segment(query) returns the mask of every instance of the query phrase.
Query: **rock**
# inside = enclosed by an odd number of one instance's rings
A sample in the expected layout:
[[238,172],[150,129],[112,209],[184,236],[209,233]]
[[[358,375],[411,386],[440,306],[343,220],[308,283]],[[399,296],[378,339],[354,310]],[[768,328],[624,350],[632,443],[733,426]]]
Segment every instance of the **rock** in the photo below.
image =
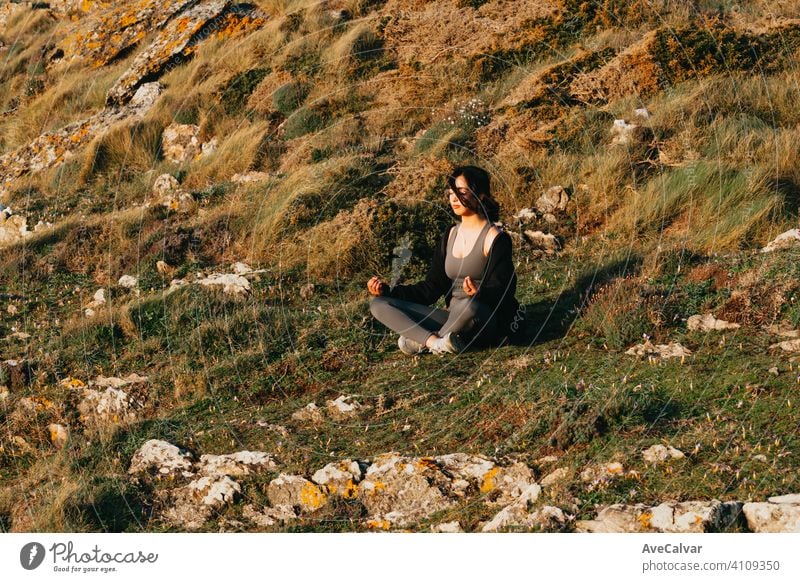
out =
[[722,503],[716,499],[711,501],[666,502],[652,508],[650,512],[649,527],[663,533],[695,533],[724,531],[736,522],[741,511],[742,504],[737,502],[730,502]]
[[225,475],[230,476],[242,476],[251,474],[251,470],[258,471],[276,469],[276,464],[271,455],[264,452],[244,451],[221,455],[215,455],[205,454],[201,456],[197,467],[199,474],[213,476]]
[[793,328],[789,323],[785,322],[780,322],[782,323],[770,325],[765,327],[765,330],[770,333],[783,337],[795,339],[800,337],[800,330]]
[[204,476],[191,482],[187,487],[195,498],[199,498],[202,504],[217,509],[233,503],[235,495],[241,493],[241,486],[226,475],[218,475],[216,476]]
[[309,300],[313,296],[315,288],[314,284],[310,283],[302,286],[300,289],[299,293],[302,299]]
[[26,219],[18,215],[14,215],[7,217],[5,213],[0,213],[0,247],[16,243],[30,234],[27,228],[27,223]]
[[197,207],[197,202],[191,194],[183,190],[175,190],[170,192],[161,199],[155,202],[156,204],[164,207],[174,212],[185,214],[192,213]]
[[136,373],[132,373],[124,378],[112,377],[106,377],[98,375],[94,380],[90,380],[88,384],[90,386],[96,386],[106,388],[120,388],[127,385],[144,383],[150,380],[145,376],[141,376]]
[[671,446],[665,446],[660,444],[656,444],[643,451],[642,454],[645,461],[652,463],[662,462],[672,459],[684,458],[684,453],[677,449]]
[[537,216],[536,212],[531,208],[524,208],[515,213],[514,217],[518,222],[523,223],[535,220]]
[[166,276],[169,276],[175,272],[175,267],[171,266],[164,261],[160,260],[156,264],[156,268],[159,274]]
[[456,520],[447,522],[431,526],[431,532],[436,533],[463,533],[463,529],[461,528],[460,523]]
[[630,505],[616,504],[603,508],[598,514],[595,520],[580,521],[576,523],[576,531],[601,533],[646,532],[650,531],[682,533],[717,532],[726,530],[737,521],[741,510],[741,503],[735,502],[722,503],[716,499],[711,501],[666,502],[654,507],[649,507],[643,504]]
[[800,494],[788,494],[786,495],[769,497],[768,500],[769,503],[778,504],[783,504],[800,505]]
[[651,116],[649,111],[645,108],[639,108],[634,110],[634,116],[638,117],[642,119],[649,119]]
[[172,123],[164,129],[162,136],[162,147],[164,158],[175,163],[184,163],[192,161],[198,154],[201,148],[201,144],[198,137],[200,130],[199,126],[192,124],[184,124]]
[[796,352],[800,351],[800,339],[796,339],[792,340],[788,340],[774,344],[770,345],[770,349],[774,349],[779,348],[784,351],[789,352]]
[[569,200],[568,192],[561,186],[554,186],[546,190],[537,200],[535,204],[536,210],[541,214],[554,214],[557,212],[562,212],[566,210]]
[[687,326],[690,331],[720,331],[733,329],[737,329],[741,326],[736,323],[732,323],[722,320],[717,319],[711,314],[710,313],[703,315],[694,315],[689,317],[687,321]]
[[558,468],[550,473],[541,480],[540,484],[544,487],[549,487],[554,485],[564,480],[568,477],[569,473],[569,469],[565,468]]
[[762,454],[756,454],[751,457],[753,460],[766,463],[768,460],[766,456]]
[[242,509],[242,516],[261,527],[270,527],[280,523],[296,519],[297,517],[293,507],[289,506],[264,507],[259,510],[252,504],[247,504]]
[[315,424],[321,423],[324,419],[322,411],[313,402],[308,404],[303,408],[293,413],[291,417],[294,420],[301,422],[307,422]]
[[249,281],[240,275],[232,274],[223,274],[215,273],[197,281],[198,284],[210,287],[222,287],[224,293],[236,296],[241,296],[248,295],[251,291],[251,287]]
[[526,239],[535,250],[540,250],[548,254],[554,254],[560,250],[560,245],[556,237],[551,234],[546,234],[541,231],[535,231],[527,230],[523,232]]
[[281,473],[278,477],[270,482],[267,489],[267,495],[270,502],[273,506],[283,505],[287,506],[298,507],[304,512],[314,512],[326,504],[328,500],[327,495],[314,483],[300,476]]
[[350,401],[353,397],[349,395],[343,395],[333,400],[328,400],[326,403],[326,410],[331,417],[337,420],[352,418],[358,415],[360,410],[364,408],[358,401]]
[[179,183],[175,177],[169,174],[161,174],[155,181],[153,185],[152,191],[155,196],[159,198],[162,198],[172,191],[179,188]]
[[82,396],[77,405],[77,409],[80,414],[80,421],[90,430],[101,430],[110,426],[122,425],[127,424],[136,420],[136,409],[141,408],[142,403],[131,397],[125,391],[108,386],[104,391],[95,390],[87,387],[76,389],[82,391]]
[[243,275],[248,274],[253,272],[253,270],[250,266],[245,263],[241,262],[237,262],[233,264],[232,268],[235,274],[239,275]]
[[[748,527],[751,531],[761,533],[783,533],[787,532],[800,533],[800,494],[793,494],[787,496],[771,497],[768,502],[753,502],[744,504],[743,511]],[[789,502],[780,502],[785,499]]]
[[364,478],[359,485],[358,496],[374,521],[386,524],[387,529],[390,525],[405,526],[423,519],[436,512],[450,507],[452,503],[443,492],[450,481],[432,459],[403,457],[395,453],[386,453],[375,458],[367,470]]
[[118,283],[119,286],[129,289],[135,288],[138,284],[138,278],[128,275],[124,275],[119,278]]
[[769,373],[775,376],[779,376],[780,374],[778,367],[775,366],[768,369],[768,373]]
[[321,486],[330,494],[336,494],[348,499],[356,497],[358,492],[357,483],[362,479],[362,472],[359,464],[355,461],[349,459],[329,464],[315,472],[312,477],[312,481]]
[[665,359],[678,357],[682,358],[691,355],[692,352],[677,342],[672,342],[665,344],[654,345],[647,339],[643,344],[639,344],[628,349],[625,353],[629,355],[633,355],[638,357],[649,356]]
[[486,473],[480,486],[480,492],[484,494],[490,494],[491,503],[506,505],[520,498],[523,494],[532,495],[535,489],[537,497],[542,488],[535,483],[531,469],[521,463],[515,463],[507,467],[494,467]]
[[67,427],[63,425],[54,423],[47,426],[50,438],[52,444],[59,448],[65,447],[69,439],[69,431]]
[[581,480],[588,483],[588,490],[592,490],[606,486],[611,481],[623,475],[624,471],[623,465],[618,462],[610,462],[603,465],[597,465],[588,467],[582,471],[580,476]]
[[623,119],[615,119],[611,128],[612,141],[611,142],[612,145],[622,145],[630,143],[635,140],[633,138],[635,131],[639,126],[635,124],[629,123]]
[[800,242],[800,229],[792,229],[779,235],[765,247],[764,247],[759,251],[762,253],[770,252],[790,247],[796,245],[799,240]]
[[209,156],[216,152],[218,148],[218,138],[215,137],[208,141],[209,142],[204,142],[201,147],[201,155],[204,157]]
[[160,476],[175,475],[181,475],[185,477],[192,477],[192,457],[189,452],[183,451],[176,446],[162,440],[152,439],[145,442],[133,455],[128,473],[134,475],[153,472]]
[[182,58],[194,52],[197,43],[207,36],[198,34],[206,23],[221,15],[230,3],[230,0],[211,0],[196,4],[183,12],[180,17],[169,19],[163,29],[159,31],[157,37],[149,46],[139,53],[130,67],[116,82],[107,95],[108,105],[125,104],[144,79],[158,75],[176,58]]
[[640,532],[646,529],[650,519],[649,508],[643,504],[638,504],[631,506],[620,504],[616,504],[604,508],[600,511],[594,520],[581,520],[576,522],[575,527],[576,532],[593,533],[623,533]]
[[519,528],[537,528],[543,531],[558,531],[566,522],[566,517],[561,509],[553,506],[545,506],[529,513],[526,503],[516,502],[504,508],[482,527],[482,532],[496,532],[506,528],[514,527]]

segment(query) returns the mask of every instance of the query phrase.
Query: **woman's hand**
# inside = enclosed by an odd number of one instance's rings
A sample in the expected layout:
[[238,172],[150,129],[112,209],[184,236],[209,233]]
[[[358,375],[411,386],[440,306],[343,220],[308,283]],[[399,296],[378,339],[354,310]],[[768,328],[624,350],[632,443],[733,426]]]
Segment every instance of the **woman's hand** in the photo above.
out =
[[382,296],[382,289],[385,284],[379,277],[374,276],[368,280],[367,286],[370,293],[375,296]]
[[478,287],[472,280],[468,275],[463,282],[463,289],[466,294],[471,297],[475,295],[478,291]]

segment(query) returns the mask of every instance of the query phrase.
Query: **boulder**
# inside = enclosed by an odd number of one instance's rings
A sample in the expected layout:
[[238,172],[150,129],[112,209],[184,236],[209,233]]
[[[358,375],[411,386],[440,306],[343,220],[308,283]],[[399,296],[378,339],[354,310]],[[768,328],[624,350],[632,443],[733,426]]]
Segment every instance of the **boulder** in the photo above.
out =
[[761,533],[782,533],[787,532],[800,533],[800,494],[792,494],[778,497],[770,497],[767,502],[753,502],[744,504],[743,511],[748,527],[751,531]]
[[800,239],[800,229],[792,229],[779,235],[765,247],[760,250],[761,253],[771,252],[777,250],[788,248],[797,244]]
[[133,455],[128,473],[132,475],[138,475],[148,473],[154,473],[159,476],[178,475],[185,477],[190,477],[194,476],[191,453],[181,450],[177,446],[162,440],[152,439],[145,442]]
[[450,507],[452,503],[443,492],[446,488],[449,481],[434,460],[426,458],[415,459],[401,456],[395,453],[386,453],[375,458],[367,470],[364,478],[359,485],[358,496],[368,511],[373,521],[390,525],[405,526],[423,519],[436,512]]

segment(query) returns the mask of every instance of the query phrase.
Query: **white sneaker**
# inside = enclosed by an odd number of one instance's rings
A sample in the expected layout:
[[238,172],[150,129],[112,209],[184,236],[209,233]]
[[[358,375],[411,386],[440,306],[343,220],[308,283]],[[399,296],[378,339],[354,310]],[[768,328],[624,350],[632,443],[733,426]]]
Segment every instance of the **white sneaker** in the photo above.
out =
[[398,340],[398,346],[401,352],[407,355],[416,355],[421,353],[427,350],[425,346],[411,339],[401,335]]
[[463,342],[459,336],[449,331],[445,336],[434,341],[434,342],[430,349],[432,353],[439,355],[443,355],[447,353],[457,354],[462,352],[465,347]]

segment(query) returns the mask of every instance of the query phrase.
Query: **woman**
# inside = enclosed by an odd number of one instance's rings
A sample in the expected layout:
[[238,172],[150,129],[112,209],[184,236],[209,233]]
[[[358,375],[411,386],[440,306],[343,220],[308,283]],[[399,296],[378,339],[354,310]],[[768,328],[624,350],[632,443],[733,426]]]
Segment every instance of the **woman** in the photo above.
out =
[[[499,203],[491,196],[489,176],[483,169],[473,166],[462,166],[454,169],[448,180],[448,199],[453,212],[462,219],[459,224],[451,225],[443,235],[425,280],[415,284],[390,286],[377,277],[371,277],[366,286],[374,297],[370,301],[370,311],[376,319],[400,335],[398,343],[401,352],[411,355],[429,351],[436,354],[459,353],[471,346],[502,345],[519,327],[522,312],[515,297],[516,279],[510,236],[492,223],[499,219]],[[446,309],[430,308],[444,293]]]

